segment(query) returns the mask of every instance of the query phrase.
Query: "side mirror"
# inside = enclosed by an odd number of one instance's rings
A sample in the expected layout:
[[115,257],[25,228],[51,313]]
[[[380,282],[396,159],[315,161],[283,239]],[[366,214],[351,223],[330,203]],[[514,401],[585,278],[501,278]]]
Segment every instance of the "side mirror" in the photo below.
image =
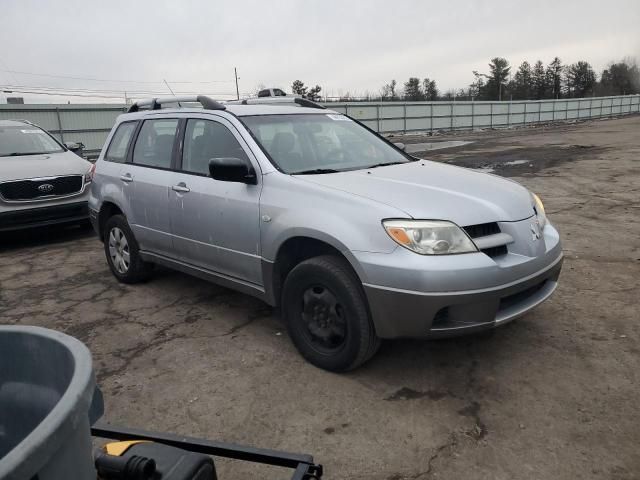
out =
[[401,150],[404,151],[406,150],[406,145],[404,143],[398,142],[394,142],[394,145]]
[[82,157],[83,150],[85,146],[83,143],[79,142],[67,142],[63,144],[65,145],[65,147],[70,151]]
[[257,178],[255,170],[252,165],[247,159],[243,159],[231,157],[221,157],[217,158],[212,158],[209,162],[209,172],[211,177],[217,180],[223,181],[234,182],[249,184],[257,184]]

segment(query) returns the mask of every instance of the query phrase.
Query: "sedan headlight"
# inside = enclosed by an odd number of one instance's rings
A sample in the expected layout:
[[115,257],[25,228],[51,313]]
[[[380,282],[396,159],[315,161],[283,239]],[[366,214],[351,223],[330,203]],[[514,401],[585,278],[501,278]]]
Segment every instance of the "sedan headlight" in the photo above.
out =
[[477,252],[476,246],[461,228],[449,221],[415,220],[384,220],[383,225],[389,236],[398,244],[417,253],[424,255],[439,255],[465,253]]
[[547,222],[547,218],[543,204],[540,198],[535,194],[531,192],[531,195],[533,204],[533,208],[541,231],[543,230]]

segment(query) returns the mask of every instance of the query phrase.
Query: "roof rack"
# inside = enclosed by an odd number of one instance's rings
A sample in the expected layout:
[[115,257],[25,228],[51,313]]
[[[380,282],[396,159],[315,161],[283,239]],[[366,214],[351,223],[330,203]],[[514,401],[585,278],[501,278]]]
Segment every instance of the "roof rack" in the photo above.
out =
[[295,96],[288,96],[284,97],[264,97],[224,102],[230,104],[253,105],[269,105],[292,104],[296,104],[302,107],[321,109],[327,109],[323,106],[310,100]]
[[127,113],[139,112],[141,109],[156,110],[161,109],[163,104],[177,103],[179,106],[181,102],[193,102],[200,103],[205,110],[223,110],[227,109],[224,105],[206,96],[200,95],[195,96],[182,96],[164,97],[138,101],[131,105],[127,111]]

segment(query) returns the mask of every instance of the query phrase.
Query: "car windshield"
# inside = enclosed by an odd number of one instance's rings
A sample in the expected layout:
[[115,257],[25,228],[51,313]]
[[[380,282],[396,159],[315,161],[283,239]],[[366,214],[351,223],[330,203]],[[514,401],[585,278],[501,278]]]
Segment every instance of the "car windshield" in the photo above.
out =
[[59,144],[50,136],[40,128],[25,124],[25,125],[6,127],[0,126],[0,157],[4,157],[41,154],[62,152],[63,150]]
[[375,134],[347,117],[339,114],[292,114],[290,115],[275,115],[247,116],[241,118],[257,140],[281,170],[290,174],[332,173],[342,171],[362,169],[394,164],[410,162],[411,158],[397,150]]

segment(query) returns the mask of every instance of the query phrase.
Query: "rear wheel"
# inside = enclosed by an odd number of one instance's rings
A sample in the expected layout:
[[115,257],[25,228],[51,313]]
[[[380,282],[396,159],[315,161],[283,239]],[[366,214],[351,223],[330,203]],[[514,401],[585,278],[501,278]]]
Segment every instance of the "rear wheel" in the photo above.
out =
[[359,281],[346,261],[336,256],[320,256],[301,262],[290,272],[285,281],[282,297],[282,311],[289,334],[300,353],[311,363],[321,368],[332,371],[346,371],[356,368],[374,355],[381,342],[376,336],[370,317],[365,296]]
[[147,280],[150,276],[152,269],[152,264],[143,261],[140,256],[138,245],[132,232],[124,216],[122,215],[114,215],[107,220],[104,230],[104,245],[106,258],[112,273],[121,283],[135,283]]

